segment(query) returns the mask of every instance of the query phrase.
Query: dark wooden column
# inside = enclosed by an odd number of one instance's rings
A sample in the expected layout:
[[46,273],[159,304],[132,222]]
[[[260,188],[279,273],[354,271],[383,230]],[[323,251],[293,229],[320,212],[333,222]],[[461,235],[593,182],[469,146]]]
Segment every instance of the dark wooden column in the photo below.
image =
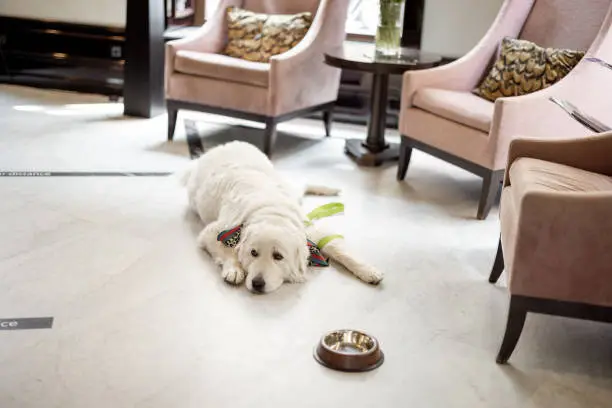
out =
[[423,21],[425,2],[425,0],[405,0],[405,10],[401,45],[404,47],[413,47],[420,48],[422,32]]
[[163,36],[165,28],[165,2],[161,0],[127,0],[126,42],[125,49],[125,56],[126,64],[124,74],[124,115],[149,118],[164,112],[164,87],[163,83],[164,73],[164,41]]

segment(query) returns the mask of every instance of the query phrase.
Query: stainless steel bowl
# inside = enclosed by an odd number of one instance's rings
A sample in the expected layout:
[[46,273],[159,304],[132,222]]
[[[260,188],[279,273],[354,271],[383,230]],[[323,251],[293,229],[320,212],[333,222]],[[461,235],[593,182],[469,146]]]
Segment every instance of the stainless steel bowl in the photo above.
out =
[[314,353],[315,359],[321,364],[329,368],[341,371],[354,372],[360,372],[372,370],[380,366],[384,361],[384,355],[376,338],[358,330],[351,330],[347,329],[333,331],[326,334],[322,337]]

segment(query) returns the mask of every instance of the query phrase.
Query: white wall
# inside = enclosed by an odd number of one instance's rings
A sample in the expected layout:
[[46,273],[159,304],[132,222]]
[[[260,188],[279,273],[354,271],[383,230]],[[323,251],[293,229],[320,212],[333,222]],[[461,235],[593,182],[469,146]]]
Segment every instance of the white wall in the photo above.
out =
[[421,48],[426,51],[438,53],[447,57],[460,57],[470,50],[483,36],[492,23],[499,10],[503,0],[426,0]]
[[45,19],[65,22],[120,27],[125,27],[127,0],[0,0],[0,15],[7,16],[38,19]]

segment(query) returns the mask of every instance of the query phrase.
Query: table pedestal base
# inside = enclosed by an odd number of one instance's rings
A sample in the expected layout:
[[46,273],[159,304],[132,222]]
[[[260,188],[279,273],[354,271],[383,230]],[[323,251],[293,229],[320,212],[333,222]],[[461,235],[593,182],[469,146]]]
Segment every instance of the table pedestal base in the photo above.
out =
[[387,161],[397,160],[399,157],[399,146],[396,144],[390,144],[385,141],[386,119],[386,112],[388,101],[388,87],[389,75],[376,73],[373,76],[370,105],[371,113],[368,122],[367,136],[365,140],[350,139],[346,141],[345,149],[345,153],[354,158],[357,163],[362,166],[378,166]]
[[388,102],[389,75],[402,75],[407,71],[431,68],[439,65],[442,58],[438,55],[432,54],[409,48],[402,48],[400,55],[392,58],[382,58],[376,55],[375,44],[370,44],[347,41],[340,47],[331,49],[325,53],[325,61],[328,65],[345,70],[353,70],[371,73],[372,79],[369,108],[370,112],[365,140],[347,140],[345,148],[345,153],[355,159],[358,164],[365,166],[376,166],[388,161],[399,158],[399,146],[387,143],[385,139],[386,121]]
[[355,160],[356,163],[361,166],[371,167],[378,166],[387,161],[393,161],[399,159],[399,144],[395,143],[388,143],[386,147],[379,152],[373,152],[365,146],[363,140],[357,139],[347,139],[345,146],[345,153]]

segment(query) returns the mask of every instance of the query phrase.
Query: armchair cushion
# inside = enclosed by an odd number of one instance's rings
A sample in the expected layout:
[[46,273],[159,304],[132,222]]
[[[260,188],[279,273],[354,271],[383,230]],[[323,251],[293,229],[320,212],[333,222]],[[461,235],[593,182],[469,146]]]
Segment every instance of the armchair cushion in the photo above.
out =
[[513,197],[516,205],[518,206],[521,200],[527,193],[534,192],[550,193],[559,192],[580,192],[584,193],[593,192],[612,192],[612,177],[607,176],[552,162],[529,158],[518,158],[511,166],[509,172],[510,184],[512,185]]
[[563,49],[543,48],[530,41],[507,38],[503,38],[500,55],[488,74],[478,87],[474,90],[475,94],[492,101],[500,97],[506,97],[524,95],[549,87],[563,78],[573,69],[584,56],[584,52]]
[[227,9],[228,31],[228,43],[224,51],[224,55],[256,62],[268,62],[271,57],[288,51],[299,43],[305,36],[312,23],[313,18],[311,12],[304,12],[292,15],[270,15],[257,13],[233,7]]
[[175,70],[182,73],[208,78],[263,87],[268,87],[270,64],[247,61],[218,54],[193,52],[195,51],[177,51],[175,62]]
[[464,125],[488,133],[490,128],[494,110],[494,104],[469,92],[455,91],[431,88],[425,88],[418,91],[415,96],[413,101],[413,105],[419,108],[441,117]]

